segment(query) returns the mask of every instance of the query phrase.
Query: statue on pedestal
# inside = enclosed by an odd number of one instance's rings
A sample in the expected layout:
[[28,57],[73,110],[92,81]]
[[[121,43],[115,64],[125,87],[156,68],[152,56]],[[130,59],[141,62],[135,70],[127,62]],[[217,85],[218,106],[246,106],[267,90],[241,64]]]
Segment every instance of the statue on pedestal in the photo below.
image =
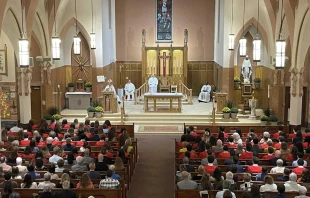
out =
[[254,92],[253,90],[252,99],[249,99],[249,106],[251,109],[251,115],[249,117],[250,120],[256,120],[255,111],[255,109],[257,105],[257,98],[256,100],[254,96]]
[[243,62],[242,66],[241,73],[244,79],[244,83],[250,83],[250,79],[252,74],[252,70],[251,63],[247,54],[246,57]]

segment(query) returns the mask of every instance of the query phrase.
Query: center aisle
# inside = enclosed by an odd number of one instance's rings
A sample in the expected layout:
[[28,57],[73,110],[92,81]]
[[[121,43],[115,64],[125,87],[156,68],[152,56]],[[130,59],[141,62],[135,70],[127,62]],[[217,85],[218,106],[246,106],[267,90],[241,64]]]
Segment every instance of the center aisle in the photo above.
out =
[[134,135],[138,140],[138,148],[139,158],[138,163],[136,168],[128,195],[129,198],[174,198],[174,142],[175,138],[179,139],[181,136],[181,132],[180,135],[173,134],[173,135],[166,134],[164,135],[156,135],[158,134],[150,135]]

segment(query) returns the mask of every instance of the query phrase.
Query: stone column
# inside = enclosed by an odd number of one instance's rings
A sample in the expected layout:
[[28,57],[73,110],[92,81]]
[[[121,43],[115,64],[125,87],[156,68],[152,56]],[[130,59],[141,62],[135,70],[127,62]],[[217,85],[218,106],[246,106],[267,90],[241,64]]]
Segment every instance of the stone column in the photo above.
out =
[[17,76],[18,90],[20,110],[20,123],[25,124],[27,124],[31,118],[31,90],[30,85],[32,77],[32,69],[30,68],[22,68],[18,67],[17,70]]
[[304,81],[303,75],[304,67],[299,68],[295,67],[290,69],[291,77],[290,104],[290,108],[289,115],[290,125],[301,125],[302,111],[302,97],[304,93],[303,92],[303,79]]
[[[53,89],[51,81],[51,68],[52,66],[50,62],[48,61],[44,61],[44,60],[40,62],[41,71],[41,75],[42,93],[42,106],[43,114],[46,114],[48,108],[55,106],[53,100]],[[58,85],[57,82],[56,85]]]

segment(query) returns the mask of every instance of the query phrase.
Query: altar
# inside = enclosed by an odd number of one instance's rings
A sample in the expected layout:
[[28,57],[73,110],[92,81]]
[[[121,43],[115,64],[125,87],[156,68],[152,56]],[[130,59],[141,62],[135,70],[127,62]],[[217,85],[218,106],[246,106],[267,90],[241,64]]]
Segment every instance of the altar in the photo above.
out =
[[68,105],[69,109],[73,109],[86,110],[91,104],[92,93],[90,92],[66,92],[65,96],[68,101]]
[[[182,112],[182,102],[183,94],[181,93],[148,93],[144,94],[144,106],[145,112]],[[168,100],[168,103],[165,103],[161,101],[165,101]],[[176,100],[177,105],[174,105],[174,103]],[[159,104],[157,103],[162,102]]]

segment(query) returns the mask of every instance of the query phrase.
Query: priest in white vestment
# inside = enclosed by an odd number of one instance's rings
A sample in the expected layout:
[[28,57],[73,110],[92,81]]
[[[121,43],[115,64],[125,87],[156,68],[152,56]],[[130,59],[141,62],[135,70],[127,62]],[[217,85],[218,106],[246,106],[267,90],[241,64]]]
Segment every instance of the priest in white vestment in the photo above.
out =
[[157,93],[157,91],[158,79],[153,75],[155,74],[152,74],[148,81],[149,87],[149,93]]
[[130,82],[132,81],[128,80],[128,83],[126,84],[124,89],[125,89],[126,100],[134,100],[134,96],[135,88],[134,84]]
[[120,99],[118,95],[117,96],[116,91],[113,85],[112,84],[112,80],[110,79],[108,80],[108,84],[105,88],[104,91],[113,91],[114,92],[114,96],[116,96],[118,103],[120,103]]
[[211,86],[207,83],[208,84],[204,85],[203,86],[201,89],[201,91],[199,95],[198,100],[200,102],[206,102],[204,103],[210,102],[210,98]]

